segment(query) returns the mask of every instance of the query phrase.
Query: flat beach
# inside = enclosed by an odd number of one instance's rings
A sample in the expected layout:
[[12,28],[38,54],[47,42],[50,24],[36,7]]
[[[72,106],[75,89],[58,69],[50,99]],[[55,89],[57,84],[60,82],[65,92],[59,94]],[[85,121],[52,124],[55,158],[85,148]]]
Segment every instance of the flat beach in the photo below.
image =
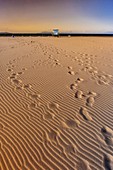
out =
[[0,170],[113,170],[113,37],[26,37],[0,37]]

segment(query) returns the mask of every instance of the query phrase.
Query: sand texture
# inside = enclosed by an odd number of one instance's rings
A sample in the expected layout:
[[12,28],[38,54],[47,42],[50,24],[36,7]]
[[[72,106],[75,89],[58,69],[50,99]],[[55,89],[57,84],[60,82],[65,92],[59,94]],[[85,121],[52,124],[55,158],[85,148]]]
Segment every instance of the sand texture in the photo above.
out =
[[58,37],[60,38],[52,37],[5,37],[0,39],[0,170],[113,170],[113,38],[105,37]]

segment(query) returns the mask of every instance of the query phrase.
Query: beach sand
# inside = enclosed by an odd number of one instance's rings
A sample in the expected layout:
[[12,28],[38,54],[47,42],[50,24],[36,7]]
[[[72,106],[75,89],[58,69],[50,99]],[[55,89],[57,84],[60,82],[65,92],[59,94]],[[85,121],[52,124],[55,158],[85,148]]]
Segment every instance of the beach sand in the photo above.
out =
[[32,37],[1,37],[0,40],[0,170],[113,170],[113,38],[107,37]]

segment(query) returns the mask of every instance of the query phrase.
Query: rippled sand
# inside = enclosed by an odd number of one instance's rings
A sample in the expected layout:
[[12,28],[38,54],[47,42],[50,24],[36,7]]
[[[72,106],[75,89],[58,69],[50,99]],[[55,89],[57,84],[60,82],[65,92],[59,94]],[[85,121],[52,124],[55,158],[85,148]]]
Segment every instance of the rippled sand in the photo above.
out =
[[57,38],[53,37],[5,37],[0,39],[0,170],[113,170],[113,38],[105,37],[61,37]]

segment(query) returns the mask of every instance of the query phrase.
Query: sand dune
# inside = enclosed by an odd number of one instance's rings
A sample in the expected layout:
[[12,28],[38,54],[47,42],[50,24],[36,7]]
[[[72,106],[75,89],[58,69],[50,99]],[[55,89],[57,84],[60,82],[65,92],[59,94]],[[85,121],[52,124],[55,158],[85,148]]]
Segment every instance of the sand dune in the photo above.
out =
[[10,37],[6,38],[0,38],[0,170],[113,170],[113,49],[113,38],[85,37],[66,38],[42,37],[35,38],[31,37],[21,37],[13,38]]

